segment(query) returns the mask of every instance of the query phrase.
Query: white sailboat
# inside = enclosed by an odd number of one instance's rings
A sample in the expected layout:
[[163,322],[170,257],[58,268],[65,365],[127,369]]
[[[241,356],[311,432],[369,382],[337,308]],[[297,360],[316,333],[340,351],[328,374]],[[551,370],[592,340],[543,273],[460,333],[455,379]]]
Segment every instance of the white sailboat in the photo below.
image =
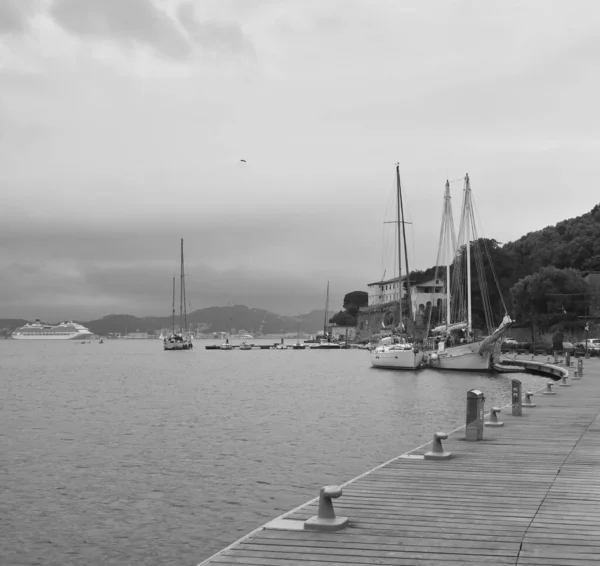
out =
[[292,349],[298,350],[303,349],[301,350],[306,349],[306,345],[305,344],[300,342],[300,316],[298,311],[298,324],[297,337],[297,341],[293,346],[292,344]]
[[311,344],[310,349],[340,349],[341,345],[337,342],[332,340],[331,335],[328,331],[327,327],[328,319],[329,286],[329,280],[327,283],[326,302],[324,320],[323,337],[315,344]]
[[184,329],[187,329],[187,317],[186,302],[185,285],[184,262],[183,239],[181,239],[180,284],[180,309],[179,332],[176,332],[175,325],[175,277],[173,277],[172,323],[172,334],[163,339],[163,349],[170,351],[189,350],[193,348],[189,332],[184,335]]
[[404,254],[405,258],[409,319],[413,319],[412,307],[406,238],[399,168],[399,164],[396,164],[397,219],[398,239],[398,307],[397,326],[400,335],[393,335],[382,338],[371,352],[371,363],[373,367],[392,369],[414,370],[421,367],[424,355],[423,351],[404,336],[402,332],[402,283],[401,279],[402,263],[402,239],[404,243]]
[[[425,356],[427,362],[431,367],[447,370],[474,371],[491,371],[495,355],[499,355],[500,339],[507,331],[512,322],[502,298],[505,313],[501,324],[494,330],[493,315],[487,291],[487,283],[484,268],[483,254],[488,252],[484,241],[480,242],[477,236],[469,176],[466,176],[458,240],[454,236],[449,181],[445,185],[444,204],[437,263],[438,267],[445,263],[446,295],[445,320],[431,331],[431,336]],[[472,246],[475,256],[475,262],[486,322],[488,336],[477,337],[473,328],[472,309],[471,260]],[[498,286],[491,259],[487,254],[496,285]]]

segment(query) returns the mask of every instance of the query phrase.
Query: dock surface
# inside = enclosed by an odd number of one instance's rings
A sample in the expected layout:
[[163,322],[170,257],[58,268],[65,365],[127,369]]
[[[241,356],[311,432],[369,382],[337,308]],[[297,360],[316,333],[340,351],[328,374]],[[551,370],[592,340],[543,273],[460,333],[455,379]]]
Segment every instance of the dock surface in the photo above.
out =
[[[453,459],[437,461],[414,458],[431,450],[430,444],[403,455],[343,485],[343,496],[334,501],[336,516],[348,516],[351,524],[343,530],[329,533],[300,530],[276,530],[262,527],[200,565],[307,566],[410,565],[507,564],[516,565],[583,566],[600,565],[600,360],[585,360],[583,379],[568,381],[568,387],[554,386],[555,395],[547,396],[538,391],[533,398],[536,408],[523,408],[523,417],[512,417],[510,405],[497,415],[504,427],[486,428],[483,441],[466,442],[464,427],[452,433],[443,442],[444,450],[453,452]],[[317,504],[315,500],[281,517],[287,520],[303,521],[317,514]]]

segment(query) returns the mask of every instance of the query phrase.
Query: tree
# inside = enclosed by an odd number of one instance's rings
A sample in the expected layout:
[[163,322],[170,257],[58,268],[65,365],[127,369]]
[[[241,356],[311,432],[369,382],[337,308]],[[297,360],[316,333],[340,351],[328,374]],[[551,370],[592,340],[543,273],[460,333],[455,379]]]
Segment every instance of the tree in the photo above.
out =
[[522,278],[512,287],[510,292],[513,300],[513,318],[531,322],[532,340],[535,340],[536,331],[542,331],[547,329],[553,324],[562,320],[571,319],[584,314],[586,299],[589,293],[589,286],[581,277],[578,271],[570,268],[564,269],[549,266],[541,269],[535,273]]
[[340,326],[356,326],[357,322],[357,318],[346,311],[340,311],[328,320],[330,323],[339,325]]
[[343,307],[351,316],[356,317],[358,313],[359,308],[363,307],[368,305],[368,293],[364,291],[354,291],[349,293],[344,296]]

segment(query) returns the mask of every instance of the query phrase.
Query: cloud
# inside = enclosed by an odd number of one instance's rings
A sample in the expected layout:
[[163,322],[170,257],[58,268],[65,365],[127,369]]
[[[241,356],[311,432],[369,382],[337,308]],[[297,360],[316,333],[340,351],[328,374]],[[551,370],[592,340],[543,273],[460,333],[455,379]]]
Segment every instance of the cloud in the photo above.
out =
[[0,0],[0,35],[12,33],[17,34],[22,33],[28,28],[31,17],[33,15],[35,4],[35,0]]
[[191,50],[191,45],[177,27],[175,23],[165,11],[161,10],[150,0],[56,0],[51,11],[54,20],[67,31],[79,36],[109,39],[121,42],[132,42],[145,45],[168,57],[179,58],[187,56]]
[[218,52],[247,53],[255,53],[251,43],[244,33],[240,25],[234,22],[200,21],[197,19],[194,7],[191,2],[185,2],[180,4],[177,11],[178,19],[196,43],[206,50]]
[[[501,2],[404,2],[232,0],[54,0],[49,14],[34,17],[35,38],[13,34],[0,42],[0,154],[2,158],[2,206],[0,212],[0,301],[3,309],[36,309],[52,304],[81,309],[153,311],[170,297],[170,278],[177,270],[179,237],[184,236],[191,287],[199,282],[196,301],[262,302],[248,305],[278,309],[287,290],[310,289],[312,307],[322,307],[325,281],[332,280],[332,304],[339,305],[344,294],[393,271],[393,227],[383,226],[387,198],[394,195],[394,163],[400,160],[406,209],[410,210],[409,240],[410,268],[425,269],[435,261],[444,182],[469,174],[486,236],[506,242],[535,229],[590,210],[598,201],[592,181],[600,175],[598,121],[594,110],[600,91],[600,80],[596,72],[600,8],[597,3]],[[22,0],[0,0],[4,27],[23,30]],[[460,184],[452,185],[455,214],[459,216]],[[130,44],[144,46],[127,57]]]
[[[0,298],[0,317],[59,318],[87,318],[125,312],[140,315],[166,313],[171,300],[172,276],[179,276],[179,233],[184,235],[188,298],[193,309],[217,305],[242,304],[287,315],[322,308],[326,281],[332,279],[332,310],[341,308],[342,296],[351,289],[353,276],[342,269],[329,269],[332,260],[310,261],[323,238],[321,234],[307,234],[301,242],[285,241],[289,218],[256,217],[228,225],[226,219],[218,218],[202,223],[184,221],[177,223],[139,221],[127,224],[106,221],[100,224],[69,221],[40,220],[36,223],[17,221],[5,223],[0,228],[0,278],[3,283]],[[355,286],[361,289],[360,279]]]

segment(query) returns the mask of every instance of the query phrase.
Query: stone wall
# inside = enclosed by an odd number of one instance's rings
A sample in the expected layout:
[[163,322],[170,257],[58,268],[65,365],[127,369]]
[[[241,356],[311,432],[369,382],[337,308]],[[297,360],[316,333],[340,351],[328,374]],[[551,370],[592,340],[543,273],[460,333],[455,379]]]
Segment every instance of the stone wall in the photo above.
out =
[[[398,322],[398,305],[397,300],[379,305],[360,308],[357,317],[356,341],[371,340],[375,335],[386,334],[390,334],[393,328],[397,326]],[[423,339],[425,335],[427,319],[422,315],[417,315],[416,323],[409,330],[409,334],[419,339]]]

